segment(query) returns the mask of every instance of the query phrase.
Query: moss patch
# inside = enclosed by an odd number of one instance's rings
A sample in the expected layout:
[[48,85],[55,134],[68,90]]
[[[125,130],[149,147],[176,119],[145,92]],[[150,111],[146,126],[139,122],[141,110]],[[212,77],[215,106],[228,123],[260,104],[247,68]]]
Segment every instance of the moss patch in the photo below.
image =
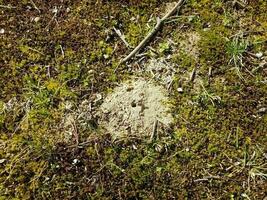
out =
[[[144,48],[138,58],[114,71],[121,58],[130,52],[113,30],[113,26],[123,33],[128,43],[135,47],[151,29],[155,22],[155,17],[164,12],[169,1],[146,0],[96,1],[30,1],[0,0],[0,89],[0,199],[152,199],[262,199],[266,197],[266,153],[267,149],[266,84],[266,40],[267,36],[266,11],[266,0],[242,1],[226,1],[190,0],[184,5],[179,17],[175,16],[165,24],[163,28],[149,44],[150,48]],[[143,68],[148,59],[160,60],[171,67],[171,76],[168,85],[172,106],[172,114],[175,118],[172,131],[166,131],[151,143],[136,138],[113,141],[111,135],[99,127],[97,113],[103,97],[113,88],[121,82],[136,74],[138,69]],[[200,37],[198,44],[198,60],[194,59],[189,53],[178,48],[185,39],[185,33],[197,33]],[[195,68],[195,79],[202,83],[196,90],[196,83],[188,78]],[[153,77],[144,70],[141,75]],[[169,70],[163,69],[163,73]]]

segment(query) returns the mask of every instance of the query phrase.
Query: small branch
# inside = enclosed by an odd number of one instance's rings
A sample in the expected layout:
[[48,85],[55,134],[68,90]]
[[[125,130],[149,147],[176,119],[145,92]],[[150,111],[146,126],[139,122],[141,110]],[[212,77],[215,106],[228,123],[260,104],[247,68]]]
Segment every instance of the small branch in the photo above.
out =
[[60,46],[61,53],[63,58],[65,57],[63,47],[62,49],[62,45],[58,45]]
[[122,64],[130,60],[135,54],[139,52],[140,48],[141,50],[159,30],[165,21],[167,19],[175,13],[182,4],[183,4],[184,0],[179,0],[179,2],[175,5],[171,11],[166,14],[163,18],[157,18],[157,22],[155,27],[153,28],[151,32],[148,33],[148,34],[139,44],[130,54],[123,59],[121,60],[120,64]]
[[210,85],[210,82],[212,74],[212,67],[209,67],[208,76],[208,82]]
[[241,7],[241,8],[245,8],[246,6],[246,4],[237,0],[234,0],[233,2],[233,6],[237,5]]
[[50,67],[49,65],[45,67],[47,67],[47,75],[49,79],[51,78]]
[[36,10],[40,13],[41,13],[40,9],[39,9],[33,1],[34,0],[30,0],[31,3]]
[[131,48],[132,48],[129,44],[125,39],[125,36],[121,33],[122,32],[114,27],[113,28],[113,29],[115,32],[123,42],[126,46],[126,47]]
[[202,177],[204,178],[194,180],[194,182],[197,182],[208,181],[212,179],[220,179],[220,177],[218,176],[205,176],[207,177]]
[[56,9],[53,11],[54,14],[52,18],[49,22],[47,26],[46,25],[45,29],[49,29],[48,28],[54,19],[56,22],[58,26],[58,23],[56,19],[58,13],[59,13],[62,6],[60,6],[59,9],[54,8]]
[[153,125],[153,130],[151,134],[150,141],[150,142],[154,142],[153,141],[155,138],[157,134],[158,125],[158,121],[156,118]]
[[55,12],[52,18],[49,22],[47,26],[46,25],[45,29],[49,29],[48,28],[54,19],[56,18],[57,12]]
[[74,137],[76,143],[76,147],[80,146],[79,145],[79,136],[77,128],[75,121],[74,119],[71,123],[73,131]]
[[28,49],[29,49],[44,56],[45,54],[36,49],[32,48],[33,47],[28,47]]
[[11,6],[7,5],[9,6],[4,5],[0,5],[0,8],[15,9],[17,7]]
[[195,66],[190,76],[190,78],[189,82],[194,82],[196,75],[197,70],[197,66]]

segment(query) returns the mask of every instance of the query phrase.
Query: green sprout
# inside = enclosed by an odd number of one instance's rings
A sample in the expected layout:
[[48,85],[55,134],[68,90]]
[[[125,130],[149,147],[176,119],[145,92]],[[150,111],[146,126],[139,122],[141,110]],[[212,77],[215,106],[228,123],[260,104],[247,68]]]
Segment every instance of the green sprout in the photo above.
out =
[[241,73],[241,68],[244,66],[243,61],[243,54],[245,53],[248,46],[248,42],[242,38],[241,39],[238,37],[234,37],[232,41],[231,40],[227,46],[227,53],[230,57],[229,64],[234,64],[234,66],[237,72],[237,75],[242,79],[244,79]]

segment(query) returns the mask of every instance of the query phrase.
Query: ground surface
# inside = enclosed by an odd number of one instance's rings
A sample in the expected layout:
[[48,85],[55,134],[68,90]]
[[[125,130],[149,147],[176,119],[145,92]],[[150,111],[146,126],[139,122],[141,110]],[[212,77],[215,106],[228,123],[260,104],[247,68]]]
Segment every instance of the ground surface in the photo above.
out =
[[106,97],[100,108],[99,115],[99,124],[105,127],[106,131],[110,133],[114,140],[123,138],[124,137],[136,137],[145,138],[145,137],[156,133],[153,133],[153,126],[155,131],[158,131],[159,127],[155,127],[159,123],[164,127],[169,128],[173,122],[173,118],[171,112],[170,105],[168,105],[168,101],[170,101],[167,96],[167,91],[162,87],[156,85],[152,82],[141,78],[132,78],[134,79],[123,83],[119,86],[115,88],[113,92]]
[[[171,7],[170,1],[144,0],[97,1],[81,0],[52,0],[48,2],[37,0],[0,0],[0,199],[264,199],[267,195],[267,114],[267,71],[266,67],[267,57],[267,2],[263,0],[232,1],[228,0],[188,0],[180,12],[180,17],[172,17],[139,55],[125,65],[117,66],[121,58],[125,57],[130,51],[114,31],[113,27],[122,32],[130,46],[136,46],[152,28],[156,21],[155,19]],[[125,138],[121,140],[113,140],[110,133],[99,124],[98,110],[106,96],[121,82],[131,79],[132,76],[145,78],[154,82],[168,90],[174,123],[171,129],[159,135],[151,142],[145,137]],[[151,67],[151,62],[158,63],[158,67]]]

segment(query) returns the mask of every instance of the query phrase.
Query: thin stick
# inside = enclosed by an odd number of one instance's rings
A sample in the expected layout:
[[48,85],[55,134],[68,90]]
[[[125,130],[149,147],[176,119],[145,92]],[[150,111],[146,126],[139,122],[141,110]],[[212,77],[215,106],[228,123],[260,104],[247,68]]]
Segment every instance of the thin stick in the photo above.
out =
[[45,54],[36,49],[32,48],[33,47],[29,47],[27,48],[33,51],[42,55],[46,55]]
[[31,3],[36,10],[40,13],[41,13],[40,9],[39,9],[33,1],[34,0],[30,0]]
[[212,67],[209,67],[208,76],[208,82],[210,85],[210,82],[212,74]]
[[157,134],[158,125],[158,121],[156,118],[153,125],[153,130],[151,134],[150,141],[150,142],[154,142],[153,141],[155,138]]
[[79,137],[77,127],[74,119],[72,123],[71,123],[73,130],[75,140],[76,144],[76,147],[78,147],[79,143]]
[[63,59],[65,56],[64,55],[64,51],[61,44],[60,46],[59,44],[62,55]]
[[17,7],[11,6],[7,5],[9,6],[4,5],[0,5],[0,8],[15,9]]
[[139,44],[133,51],[120,62],[120,64],[122,64],[130,60],[138,51],[144,47],[147,43],[159,30],[163,24],[166,19],[167,19],[175,13],[182,4],[183,4],[184,0],[179,0],[179,2],[174,6],[172,10],[165,15],[162,19],[158,18],[157,17],[157,22],[155,27],[153,28],[151,32],[148,33],[148,34]]
[[121,31],[117,29],[114,27],[113,28],[113,29],[115,32],[123,42],[126,46],[126,47],[131,48],[131,47],[127,41],[126,42],[125,37],[121,32]]
[[190,76],[189,82],[194,82],[196,75],[197,70],[197,66],[195,66]]

